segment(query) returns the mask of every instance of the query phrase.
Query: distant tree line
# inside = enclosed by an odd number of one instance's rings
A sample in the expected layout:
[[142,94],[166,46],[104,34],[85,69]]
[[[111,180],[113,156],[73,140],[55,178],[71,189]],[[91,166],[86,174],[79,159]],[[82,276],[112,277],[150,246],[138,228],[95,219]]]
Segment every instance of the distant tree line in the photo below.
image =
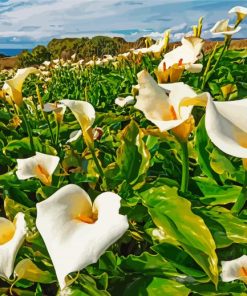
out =
[[145,37],[140,38],[135,42],[128,42],[123,38],[117,37],[96,36],[90,39],[86,37],[78,38],[53,39],[48,43],[47,47],[42,45],[36,46],[32,51],[24,50],[20,53],[18,57],[20,66],[25,67],[33,65],[39,65],[45,61],[59,58],[63,58],[65,60],[70,59],[73,54],[76,54],[77,59],[83,59],[88,60],[94,57],[101,57],[106,54],[115,55],[128,51],[131,48],[136,48],[145,47]]

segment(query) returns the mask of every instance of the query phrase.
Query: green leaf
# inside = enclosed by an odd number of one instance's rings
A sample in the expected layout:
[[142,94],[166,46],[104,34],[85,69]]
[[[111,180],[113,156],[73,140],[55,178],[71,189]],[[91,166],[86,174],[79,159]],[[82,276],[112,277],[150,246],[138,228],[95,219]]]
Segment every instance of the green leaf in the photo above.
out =
[[128,286],[125,290],[123,294],[123,296],[131,296],[129,295],[141,296],[145,295],[148,296],[173,296],[177,295],[181,296],[185,296],[189,295],[190,291],[187,287],[182,284],[172,280],[156,277],[143,277],[136,280]]
[[122,134],[121,145],[117,151],[117,163],[120,168],[123,179],[133,186],[134,189],[138,189],[144,184],[147,171],[149,167],[150,158],[150,154],[146,147],[145,143],[142,139],[144,135],[138,126],[136,122],[132,120],[128,126],[123,130]]
[[217,285],[218,279],[217,256],[215,251],[216,245],[210,232],[202,218],[194,214],[191,210],[191,203],[187,200],[179,196],[176,189],[165,186],[162,187],[150,189],[141,193],[141,195],[144,199],[144,203],[148,208],[150,214],[156,226],[161,228],[167,237],[167,241],[175,245],[180,246],[193,258],[215,284]]
[[143,252],[140,256],[130,255],[127,258],[121,257],[121,262],[119,266],[122,269],[127,272],[133,272],[137,274],[142,274],[156,276],[160,276],[164,275],[169,276],[174,276],[178,275],[178,274],[175,268],[161,256],[157,254],[151,254],[147,252]]
[[220,186],[214,183],[211,179],[199,177],[195,177],[194,179],[204,196],[199,199],[205,204],[208,205],[224,205],[230,203],[234,203],[239,195],[242,189],[240,186],[232,185],[226,185]]
[[247,243],[247,223],[243,220],[239,219],[239,218],[232,215],[232,213],[228,210],[222,207],[216,206],[218,207],[214,207],[209,210],[205,209],[201,209],[200,211],[223,226],[226,232],[227,237],[231,240],[236,243],[243,243],[243,244]]
[[198,154],[198,162],[204,174],[218,183],[220,182],[219,176],[212,170],[210,163],[210,153],[208,150],[213,148],[212,144],[209,141],[205,127],[205,116],[203,116],[200,121],[197,127],[195,134],[195,148]]

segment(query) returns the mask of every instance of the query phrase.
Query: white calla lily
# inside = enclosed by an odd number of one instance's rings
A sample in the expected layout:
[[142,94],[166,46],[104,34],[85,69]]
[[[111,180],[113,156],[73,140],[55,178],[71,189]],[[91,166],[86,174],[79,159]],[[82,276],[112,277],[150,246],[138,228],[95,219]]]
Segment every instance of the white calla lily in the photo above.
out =
[[223,282],[228,282],[236,280],[241,280],[247,283],[247,256],[245,255],[242,256],[238,258],[230,261],[222,261],[222,270],[221,277]]
[[87,131],[90,127],[91,128],[95,120],[95,110],[93,106],[89,103],[84,101],[73,100],[66,99],[62,100],[60,102],[69,108],[72,112],[78,121],[83,131]]
[[122,107],[133,104],[135,101],[134,97],[132,96],[128,96],[124,98],[123,97],[119,97],[115,99],[115,104],[121,107]]
[[237,157],[245,159],[247,158],[247,120],[246,116],[247,108],[247,99],[237,100],[236,101],[220,102],[213,101],[209,93],[205,93],[195,99],[185,99],[179,103],[183,106],[187,106],[191,105],[198,106],[206,106],[205,122],[205,126],[209,137],[214,144],[216,146],[221,150],[227,154]]
[[63,120],[64,114],[66,110],[67,107],[63,104],[55,103],[46,103],[43,108],[43,111],[46,112],[54,112],[57,122],[61,123]]
[[[202,66],[199,64],[195,64],[196,61],[201,58],[201,52],[203,44],[203,40],[201,38],[195,37],[184,37],[181,41],[182,45],[178,47],[164,55],[164,58],[161,62],[158,67],[158,71],[163,71],[167,69],[168,69],[174,65],[185,66],[185,67],[188,71],[192,70],[192,72],[199,72],[202,70]],[[194,63],[196,66],[193,67]]]
[[28,67],[30,68],[18,69],[15,75],[12,79],[6,80],[3,86],[3,91],[9,95],[11,99],[17,106],[21,106],[23,101],[22,91],[22,87],[24,82],[28,75],[33,74],[41,73],[39,70],[33,67]]
[[72,272],[78,271],[97,261],[102,254],[115,242],[123,235],[128,228],[128,224],[127,217],[119,214],[120,202],[121,198],[116,193],[106,192],[99,195],[92,204],[91,199],[85,191],[76,185],[69,184],[61,188],[46,200],[37,204],[37,216],[36,225],[45,243],[53,263],[61,289],[66,288],[66,276]]
[[228,13],[231,14],[236,13],[237,17],[239,23],[240,22],[244,19],[246,18],[247,14],[247,8],[245,7],[239,6],[235,6],[237,7],[232,7],[234,8],[230,9]]
[[69,140],[66,141],[66,143],[70,143],[75,141],[81,137],[82,137],[82,130],[78,130],[71,132]]
[[50,186],[52,181],[52,175],[54,172],[59,162],[59,157],[57,156],[49,155],[38,152],[36,152],[36,155],[29,158],[23,159],[17,159],[17,169],[16,174],[18,178],[18,179],[23,180],[28,179],[33,177],[37,178],[44,184],[48,186]]
[[208,100],[206,110],[205,124],[208,135],[211,140],[219,149],[228,154],[236,157],[243,158],[247,158],[247,120],[246,116],[247,108],[247,99],[225,102],[214,102],[210,96],[208,96]]
[[240,31],[241,29],[241,27],[239,26],[235,28],[234,26],[229,26],[229,21],[228,19],[225,19],[218,21],[210,30],[211,33],[216,36],[224,34],[224,35],[229,36],[230,36]]
[[[139,93],[135,107],[143,112],[146,118],[156,125],[160,130],[161,132],[176,128],[186,121],[190,125],[192,124],[191,119],[191,115],[192,107],[180,107],[180,102],[185,98],[195,98],[198,96],[191,87],[183,83],[163,84],[158,85],[148,72],[144,70],[139,73],[138,72]],[[192,130],[188,130],[188,134]],[[184,130],[185,133],[185,127]]]
[[14,221],[12,222],[5,218],[1,217],[0,220],[0,276],[8,279],[13,272],[15,259],[18,251],[24,241],[25,237],[27,231],[26,224],[23,213],[19,212],[15,217]]

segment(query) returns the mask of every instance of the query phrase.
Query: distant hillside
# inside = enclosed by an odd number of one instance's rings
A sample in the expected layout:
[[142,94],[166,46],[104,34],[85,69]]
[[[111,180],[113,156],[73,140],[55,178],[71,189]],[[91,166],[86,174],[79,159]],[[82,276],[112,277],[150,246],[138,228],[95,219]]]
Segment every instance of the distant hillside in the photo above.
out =
[[[32,51],[28,50],[24,50],[16,57],[2,58],[0,53],[0,69],[18,67],[25,67],[33,65],[39,65],[46,60],[61,58],[65,60],[70,59],[73,54],[76,54],[78,59],[83,59],[86,61],[91,59],[95,56],[100,58],[106,54],[117,55],[117,54],[126,52],[133,48],[139,48],[146,47],[146,38],[143,37],[134,42],[128,42],[124,39],[120,37],[115,37],[97,36],[90,39],[86,37],[80,38],[53,39],[48,43],[47,47],[42,45],[36,46]],[[240,39],[238,40],[233,40],[230,48],[235,49],[242,49],[247,48],[247,39]],[[222,40],[214,41],[216,40],[206,40],[204,46],[204,51],[208,52],[214,47],[216,42],[223,44]],[[180,42],[169,43],[169,51],[181,44]],[[154,40],[149,40],[150,44],[154,43]]]

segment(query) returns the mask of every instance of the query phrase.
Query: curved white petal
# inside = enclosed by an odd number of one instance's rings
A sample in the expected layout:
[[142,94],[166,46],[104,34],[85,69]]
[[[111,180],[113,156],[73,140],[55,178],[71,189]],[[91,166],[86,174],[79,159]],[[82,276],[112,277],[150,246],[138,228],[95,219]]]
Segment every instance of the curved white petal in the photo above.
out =
[[24,82],[28,75],[32,74],[33,73],[40,73],[40,70],[37,69],[33,67],[29,67],[29,68],[20,69],[18,70],[13,78],[5,81],[5,82],[2,89],[7,93],[18,106],[20,106],[22,102],[22,87]]
[[185,67],[186,70],[192,73],[200,73],[202,71],[203,67],[203,65],[201,64],[187,64]]
[[201,38],[193,37],[184,37],[181,42],[182,42],[182,45],[169,52],[165,54],[164,58],[159,65],[158,68],[161,71],[163,71],[163,66],[165,62],[166,69],[167,69],[175,64],[177,64],[181,61],[183,66],[184,65],[189,64],[194,64],[199,57],[199,55],[202,49],[203,44],[203,40]]
[[206,109],[205,124],[208,135],[211,140],[219,149],[228,154],[236,157],[243,158],[247,158],[247,149],[242,145],[247,145],[247,133],[245,132],[234,124],[227,118],[223,116],[229,113],[229,108],[219,107],[219,103],[215,104],[209,96],[208,103]]
[[92,206],[91,201],[87,193],[77,185],[67,185],[55,192],[49,199],[37,204],[37,216],[36,225],[43,238],[54,265],[55,270],[58,278],[59,284],[62,290],[66,285],[65,278],[69,273],[83,269],[88,265],[96,262],[103,252],[127,230],[128,226],[127,218],[119,214],[120,202],[120,197],[112,193],[108,192],[98,196],[95,201],[94,210],[98,210],[98,220],[92,224],[85,223],[76,219],[81,215],[88,215],[92,214]]
[[165,91],[160,87],[146,70],[142,71],[138,73],[139,95],[137,97],[137,101],[134,107],[140,110],[144,113],[146,118],[150,120],[150,118],[157,120],[166,120],[170,119],[169,102],[168,97]]
[[236,28],[232,27],[228,25],[229,21],[228,19],[224,19],[219,21],[210,29],[210,32],[214,35],[219,35],[223,34],[228,35],[232,35],[240,31],[241,29],[241,27],[239,26]]
[[172,120],[156,120],[151,118],[145,117],[152,122],[159,128],[161,132],[169,130],[178,126],[183,123],[186,119]]
[[54,111],[55,112],[60,112],[63,108],[65,112],[66,106],[62,105],[64,104],[54,103],[46,103],[45,105],[44,103],[43,111],[46,112],[50,112]]
[[17,169],[16,174],[18,178],[18,179],[23,180],[33,177],[37,176],[36,171],[35,171],[38,165],[39,165],[51,176],[55,170],[60,160],[58,156],[56,156],[45,154],[38,152],[35,153],[37,154],[29,158],[23,159],[17,159]]
[[45,154],[38,152],[36,152],[36,161],[38,164],[42,164],[42,165],[46,170],[49,174],[50,175],[52,175],[54,172],[59,162],[60,158],[57,156]]
[[26,228],[26,223],[24,218],[24,214],[20,212],[16,216],[14,222],[15,231],[13,236],[10,240],[5,243],[0,245],[0,276],[7,278],[9,278],[13,272],[14,264],[17,253],[23,242],[24,241],[27,229]]
[[121,107],[123,107],[131,104],[135,102],[135,100],[133,96],[128,96],[124,98],[123,97],[119,97],[115,99],[115,104],[116,104]]
[[234,13],[238,14],[242,14],[246,16],[247,14],[247,8],[245,7],[240,6],[236,6],[232,8],[231,8],[228,13],[230,14]]
[[229,282],[237,279],[241,279],[241,268],[243,268],[244,267],[247,272],[247,256],[245,255],[242,256],[236,259],[229,261],[222,261],[222,270],[221,277],[223,282]]
[[218,111],[222,115],[235,125],[240,129],[247,133],[247,115],[246,117],[247,111],[247,97],[246,99],[236,100],[237,101],[219,102],[214,102],[215,105]]
[[85,130],[89,129],[93,124],[95,119],[95,110],[93,106],[89,103],[84,101],[79,101],[75,100],[63,99],[65,100],[61,100],[60,102],[69,108],[72,112],[78,121],[82,129]]
[[70,139],[66,141],[68,142],[65,143],[70,143],[75,141],[81,137],[82,135],[82,130],[75,130],[77,131],[73,131],[70,135]]

